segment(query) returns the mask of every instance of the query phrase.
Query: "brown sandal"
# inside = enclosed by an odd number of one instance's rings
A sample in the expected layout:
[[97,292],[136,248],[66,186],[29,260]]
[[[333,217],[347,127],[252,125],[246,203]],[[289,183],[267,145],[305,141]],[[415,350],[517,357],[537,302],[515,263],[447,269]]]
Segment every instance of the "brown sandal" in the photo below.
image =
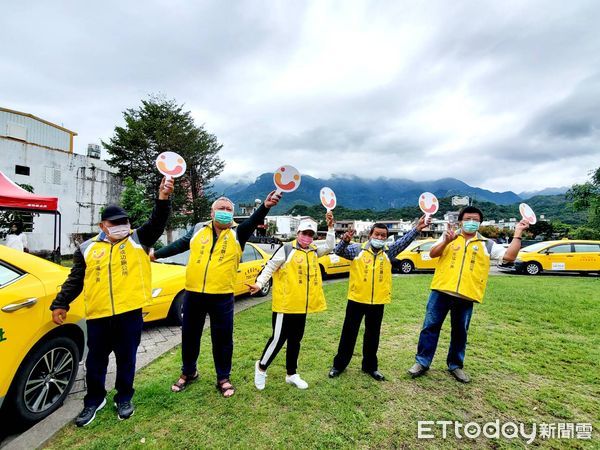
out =
[[171,387],[171,392],[178,393],[184,391],[189,384],[198,379],[199,375],[197,371],[195,374],[191,376],[187,375],[181,374],[179,378]]
[[[216,388],[220,391],[223,396],[223,397],[227,398],[232,397],[235,393],[235,388],[231,383],[229,379],[223,379],[225,380],[221,380],[216,383]],[[227,393],[230,392],[229,394]]]

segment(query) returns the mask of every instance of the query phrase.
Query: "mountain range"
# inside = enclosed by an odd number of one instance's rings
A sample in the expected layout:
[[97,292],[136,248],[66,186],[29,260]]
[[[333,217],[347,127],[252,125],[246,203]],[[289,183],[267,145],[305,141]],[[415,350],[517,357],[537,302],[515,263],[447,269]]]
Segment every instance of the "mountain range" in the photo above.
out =
[[[426,191],[431,192],[439,198],[457,195],[463,196],[467,195],[475,200],[504,205],[514,204],[537,195],[552,195],[565,193],[568,188],[550,188],[534,192],[530,191],[517,194],[511,191],[497,192],[471,186],[460,180],[453,178],[447,178],[431,181],[414,181],[406,179],[391,179],[387,178],[367,179],[356,177],[333,177],[326,180],[304,175],[298,190],[284,194],[282,200],[274,212],[279,213],[297,205],[313,205],[319,202],[319,194],[322,187],[326,186],[332,189],[336,194],[338,205],[351,209],[370,209],[376,211],[415,205],[420,194]],[[242,203],[252,203],[256,199],[263,200],[266,194],[274,189],[273,173],[263,173],[253,183],[247,182],[228,183],[218,180],[214,184],[212,189],[216,195],[225,195],[237,204]]]

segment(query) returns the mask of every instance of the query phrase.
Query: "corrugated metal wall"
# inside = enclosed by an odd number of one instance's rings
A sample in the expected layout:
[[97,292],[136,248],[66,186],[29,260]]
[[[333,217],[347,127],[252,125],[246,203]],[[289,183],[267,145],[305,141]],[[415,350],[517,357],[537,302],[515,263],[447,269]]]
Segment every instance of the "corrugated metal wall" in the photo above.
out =
[[[70,135],[69,133],[29,117],[4,111],[0,111],[0,136],[6,136],[10,137],[15,134],[15,128],[24,127],[26,132],[26,139],[27,143],[39,145],[68,152],[70,151]],[[17,125],[11,132],[11,124]]]

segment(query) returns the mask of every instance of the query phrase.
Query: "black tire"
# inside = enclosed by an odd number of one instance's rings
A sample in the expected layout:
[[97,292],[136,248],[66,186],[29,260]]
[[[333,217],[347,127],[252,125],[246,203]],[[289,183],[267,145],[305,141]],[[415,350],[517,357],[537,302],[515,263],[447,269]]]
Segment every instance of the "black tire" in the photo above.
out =
[[414,264],[409,260],[403,260],[399,262],[398,268],[400,273],[405,274],[409,274],[413,272],[414,270]]
[[180,291],[175,297],[171,305],[168,315],[168,321],[173,324],[178,326],[182,326],[183,316],[183,301],[184,293]]
[[272,281],[270,278],[260,291],[259,290],[256,294],[257,297],[263,297],[268,295],[270,291],[272,283]]
[[18,420],[24,423],[32,424],[41,420],[49,415],[61,406],[71,389],[77,374],[80,358],[77,343],[66,337],[54,337],[33,348],[25,358],[16,374],[8,396],[9,408],[18,416]]
[[542,268],[540,264],[532,261],[532,262],[527,262],[524,268],[524,273],[528,275],[538,275],[542,272]]
[[319,264],[321,265],[319,265],[322,278],[322,280],[324,280],[328,278],[328,276],[323,265]]

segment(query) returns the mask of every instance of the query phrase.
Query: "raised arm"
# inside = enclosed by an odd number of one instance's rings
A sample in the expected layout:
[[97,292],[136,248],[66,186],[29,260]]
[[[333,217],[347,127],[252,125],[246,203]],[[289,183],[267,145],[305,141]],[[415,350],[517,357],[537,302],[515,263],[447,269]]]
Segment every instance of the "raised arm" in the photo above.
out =
[[387,254],[390,259],[394,258],[402,251],[417,237],[419,233],[431,223],[431,219],[426,220],[425,216],[422,216],[419,220],[416,226],[410,231],[400,238],[395,241],[388,249]]
[[192,227],[186,234],[177,240],[170,244],[155,251],[151,251],[150,256],[152,260],[169,257],[189,250],[190,246],[190,242],[193,236],[194,231],[195,227]]
[[166,224],[168,220],[171,208],[171,203],[169,199],[174,187],[174,180],[163,178],[159,190],[159,195],[149,220],[135,231],[138,237],[140,244],[146,247],[152,247],[160,237],[164,231]]
[[357,257],[360,252],[360,245],[356,244],[350,244],[351,240],[355,233],[355,229],[350,229],[344,234],[338,244],[335,246],[334,251],[335,254],[346,259],[352,260]]
[[276,191],[272,191],[268,195],[262,205],[247,219],[238,226],[236,231],[238,240],[242,248],[244,247],[246,242],[258,226],[263,223],[266,216],[271,208],[277,205],[282,195],[276,193]]
[[317,256],[321,257],[320,256],[328,254],[334,249],[335,243],[334,220],[332,211],[328,211],[326,215],[326,219],[328,226],[328,231],[326,236],[325,243],[317,246]]

